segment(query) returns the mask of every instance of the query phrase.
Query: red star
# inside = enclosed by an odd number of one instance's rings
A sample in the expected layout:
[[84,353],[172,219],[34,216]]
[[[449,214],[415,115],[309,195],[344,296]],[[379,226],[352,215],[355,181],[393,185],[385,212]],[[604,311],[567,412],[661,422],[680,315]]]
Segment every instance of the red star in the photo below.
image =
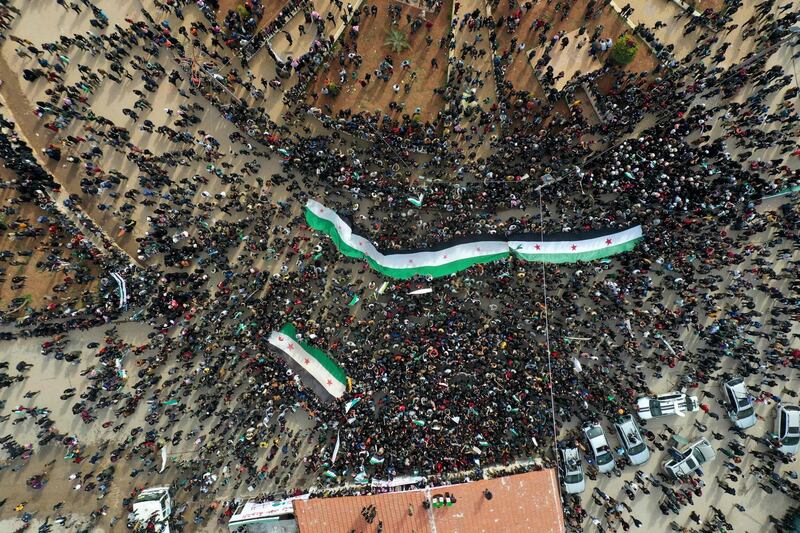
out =
[[446,259],[448,258],[448,255],[444,255],[443,258]]
[[363,246],[364,242],[363,241],[359,241],[359,246]]
[[294,349],[294,345],[293,343],[289,343],[287,347],[289,350],[293,350]]
[[284,339],[284,337],[283,336],[279,336],[278,339],[279,341],[283,341]]
[[577,247],[575,247],[577,246],[573,244],[571,247],[572,251],[575,251]]
[[537,245],[536,243],[535,248],[537,251],[541,249],[541,247],[538,243]]
[[610,245],[612,244],[612,240],[610,238],[605,240],[606,244],[606,245]]
[[327,385],[329,385],[329,386],[333,384],[332,380],[327,380]]
[[304,364],[306,365],[310,364],[310,359],[306,358],[305,360],[304,358]]
[[479,252],[481,251],[481,248],[479,247],[478,246],[476,250]]
[[409,264],[413,263],[413,260],[409,259],[411,260],[408,260],[408,262]]

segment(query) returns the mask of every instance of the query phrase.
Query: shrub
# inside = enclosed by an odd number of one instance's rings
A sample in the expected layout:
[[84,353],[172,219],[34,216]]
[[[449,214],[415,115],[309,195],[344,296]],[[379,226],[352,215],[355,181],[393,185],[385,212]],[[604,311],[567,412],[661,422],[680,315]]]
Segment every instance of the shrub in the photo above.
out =
[[625,34],[612,46],[610,57],[612,61],[619,65],[626,65],[632,62],[638,50],[638,45],[636,41],[632,36]]
[[396,29],[391,29],[383,45],[389,48],[394,52],[398,53],[410,48],[407,36],[403,32]]

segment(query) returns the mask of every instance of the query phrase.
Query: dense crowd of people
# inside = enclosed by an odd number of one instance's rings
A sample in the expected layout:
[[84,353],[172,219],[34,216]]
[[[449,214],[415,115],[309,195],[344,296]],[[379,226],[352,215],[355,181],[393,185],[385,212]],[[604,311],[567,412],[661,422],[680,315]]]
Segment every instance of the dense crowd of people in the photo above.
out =
[[[305,96],[320,69],[337,59],[330,24],[318,13],[308,26],[317,36],[307,54],[275,65],[275,76],[258,82],[240,48],[259,22],[260,2],[215,20],[214,2],[163,1],[116,21],[90,0],[58,3],[89,19],[93,29],[36,45],[14,31],[12,2],[1,2],[4,46],[15,47],[25,67],[17,74],[24,91],[47,93],[29,109],[3,111],[0,157],[15,177],[1,186],[16,190],[14,205],[3,206],[6,225],[25,202],[47,212],[18,237],[48,238],[40,269],[67,269],[76,285],[98,284],[81,295],[82,310],[57,301],[19,316],[20,301],[3,308],[3,324],[17,323],[13,335],[43,338],[42,353],[74,364],[91,359],[79,388],[63,391],[73,415],[111,432],[101,446],[82,442],[57,424],[51,406],[21,405],[14,412],[17,422],[40,425],[37,445],[25,445],[4,425],[3,448],[11,461],[29,462],[38,447],[60,443],[72,463],[98,465],[78,486],[102,497],[116,480],[113,464],[132,464],[131,476],[158,473],[162,447],[193,439],[197,454],[171,462],[169,471],[178,502],[176,526],[230,517],[236,502],[204,507],[195,502],[247,493],[286,496],[302,490],[297,474],[331,489],[369,477],[383,480],[417,472],[431,483],[484,475],[487,465],[514,468],[527,457],[552,467],[554,439],[582,442],[569,428],[583,420],[613,421],[651,393],[652,380],[667,378],[710,399],[699,419],[718,418],[724,402],[709,387],[724,377],[744,375],[759,402],[797,401],[789,381],[800,365],[799,337],[792,324],[800,289],[800,205],[792,194],[764,201],[799,186],[797,90],[791,71],[771,60],[779,53],[797,57],[796,12],[767,0],[758,6],[744,38],[758,41],[757,50],[725,68],[726,38],[741,2],[726,2],[726,10],[692,16],[683,27],[704,34],[690,58],[665,57],[655,72],[628,72],[608,64],[572,80],[560,91],[546,82],[544,101],[503,79],[516,50],[499,47],[495,33],[518,23],[477,13],[458,16],[453,23],[490,28],[498,104],[467,112],[459,89],[436,94],[451,105],[433,121],[422,124],[411,115],[328,113]],[[473,267],[449,278],[390,281],[386,294],[367,265],[344,259],[332,243],[307,229],[301,208],[309,198],[323,199],[384,249],[420,248],[468,235],[582,231],[643,225],[646,239],[632,251],[605,261],[544,266],[513,259]],[[736,490],[742,454],[751,454],[750,474],[760,478],[759,490],[800,499],[796,478],[775,471],[788,460],[769,440],[737,430],[724,434],[697,429],[716,440],[734,478],[672,480],[637,472],[617,499],[597,488],[594,511],[578,496],[564,498],[569,530],[625,531],[643,524],[631,501],[653,491],[665,516],[675,515],[705,490]],[[341,365],[354,385],[342,400],[322,402],[269,346],[268,336],[288,322]],[[136,103],[122,110],[127,122],[113,122],[93,100],[94,93],[110,82],[134,91]],[[591,123],[575,106],[556,114],[560,101],[587,85],[595,90],[606,121]],[[127,342],[110,321],[133,320],[152,330],[143,346]],[[136,238],[124,251],[86,213],[110,213],[116,230]],[[34,118],[49,131],[45,145],[28,147],[17,123]],[[79,354],[66,351],[67,339],[101,326],[105,338]],[[672,429],[642,423],[647,442],[661,450],[669,446]],[[732,526],[721,510],[691,518],[702,530]],[[29,366],[0,372],[0,387],[22,388]],[[238,129],[226,136],[208,129],[210,106]],[[463,83],[471,52],[453,54],[452,82]],[[155,112],[157,93],[167,86],[176,99],[165,114]],[[486,158],[476,156],[480,132],[494,132]],[[296,429],[288,422],[298,410],[310,414],[310,428]],[[353,27],[362,15],[347,4],[336,14]],[[278,98],[287,103],[281,116],[269,116],[265,101]],[[452,125],[462,121],[474,137],[459,145]],[[47,475],[34,473],[27,486],[46,491]],[[110,156],[121,153],[133,172],[121,172]],[[67,184],[60,179],[54,161],[74,174]],[[413,208],[406,198],[423,193],[422,208]],[[425,286],[434,290],[423,298],[406,294]],[[330,461],[337,434],[341,444],[338,461]],[[621,456],[616,475],[629,474]],[[126,280],[126,297],[114,277]],[[184,167],[192,177],[173,178]],[[91,513],[99,521],[108,509]]]

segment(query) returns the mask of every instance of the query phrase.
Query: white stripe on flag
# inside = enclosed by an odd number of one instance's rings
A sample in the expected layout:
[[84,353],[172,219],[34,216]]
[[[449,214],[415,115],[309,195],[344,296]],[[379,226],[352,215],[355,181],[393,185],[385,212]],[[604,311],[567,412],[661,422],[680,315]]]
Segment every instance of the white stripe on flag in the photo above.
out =
[[124,307],[127,303],[127,294],[125,282],[123,278],[117,273],[111,273],[111,275],[116,282],[118,286],[120,302],[119,306],[120,308]]
[[335,462],[339,451],[340,445],[340,435],[338,431],[337,432],[337,438],[333,451],[331,460],[331,464],[332,466]]
[[373,243],[368,239],[353,233],[352,229],[336,212],[313,200],[308,200],[306,207],[313,215],[326,220],[333,224],[342,241],[351,247],[365,254],[385,268],[404,269],[439,266],[463,259],[471,259],[476,257],[508,253],[508,245],[507,241],[488,241],[472,242],[455,245],[444,250],[426,252],[424,251],[409,253],[386,255],[377,250]]
[[594,238],[571,241],[545,241],[541,242],[519,241],[509,240],[509,245],[512,251],[522,254],[578,254],[602,250],[608,247],[623,244],[642,237],[641,225],[615,233]]
[[272,332],[269,338],[269,343],[280,350],[287,355],[316,380],[328,393],[337,398],[341,397],[345,392],[346,388],[346,384],[341,382],[326,369],[314,356],[310,354],[297,342],[291,337],[281,332]]

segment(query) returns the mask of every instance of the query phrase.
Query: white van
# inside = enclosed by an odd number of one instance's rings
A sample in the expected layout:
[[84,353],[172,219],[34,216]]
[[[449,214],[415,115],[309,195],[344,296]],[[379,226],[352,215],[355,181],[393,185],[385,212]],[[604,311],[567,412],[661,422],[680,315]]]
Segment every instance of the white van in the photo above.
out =
[[172,504],[168,487],[155,487],[142,490],[137,496],[133,504],[133,512],[129,514],[128,521],[130,527],[137,531],[153,531],[148,529],[149,524],[153,524],[155,533],[170,533],[169,518],[171,514]]

